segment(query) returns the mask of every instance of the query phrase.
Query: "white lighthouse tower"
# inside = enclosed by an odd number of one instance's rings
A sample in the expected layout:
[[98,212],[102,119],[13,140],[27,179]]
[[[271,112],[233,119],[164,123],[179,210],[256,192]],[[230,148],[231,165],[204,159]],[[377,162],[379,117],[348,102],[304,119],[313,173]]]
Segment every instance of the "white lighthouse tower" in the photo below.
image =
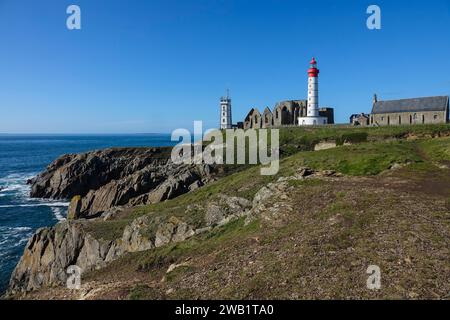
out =
[[307,113],[307,117],[298,117],[298,123],[300,126],[305,125],[320,125],[327,124],[327,118],[319,116],[319,103],[318,84],[318,80],[319,70],[317,67],[317,63],[314,57],[313,57],[310,63],[310,67],[308,70],[308,90]]
[[221,114],[220,119],[220,129],[231,129],[232,127],[232,123],[231,102],[231,98],[229,97],[229,93],[227,89],[227,96],[225,97],[221,97],[220,102],[220,110]]

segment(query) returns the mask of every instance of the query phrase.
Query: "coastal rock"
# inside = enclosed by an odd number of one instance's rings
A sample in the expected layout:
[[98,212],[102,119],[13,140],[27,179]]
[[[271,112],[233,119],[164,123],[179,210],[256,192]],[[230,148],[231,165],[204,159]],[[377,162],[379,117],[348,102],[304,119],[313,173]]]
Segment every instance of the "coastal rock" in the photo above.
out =
[[136,218],[130,225],[126,226],[122,237],[122,241],[124,249],[129,252],[145,251],[154,247],[153,243],[149,236],[144,234],[151,226],[153,221],[152,221],[150,216],[147,215],[142,217]]
[[243,215],[252,207],[252,202],[244,198],[238,197],[234,197],[221,194],[218,201],[213,202],[208,205],[205,216],[206,225],[209,226],[222,225],[228,223],[232,219],[239,217]]
[[81,202],[81,197],[79,196],[74,196],[71,201],[69,207],[67,215],[67,219],[69,220],[73,220],[78,219],[78,218],[80,215],[82,203]]
[[73,219],[98,217],[113,207],[154,203],[170,199],[195,189],[209,182],[212,178],[213,167],[205,164],[201,165],[175,164],[170,160],[170,148],[113,148],[74,155],[66,155],[61,157],[48,166],[46,170],[31,180],[31,197],[58,199],[72,199],[69,209],[69,218]]
[[69,221],[64,221],[51,228],[40,228],[28,242],[22,256],[11,277],[8,294],[14,294],[20,292],[35,290],[43,286],[49,286],[57,284],[64,284],[67,278],[66,270],[70,265],[75,265],[81,268],[82,272],[90,271],[94,268],[103,266],[107,261],[112,261],[114,255],[108,252],[114,248],[111,247],[112,242],[96,240],[84,231],[82,223]]
[[195,231],[186,223],[182,221],[175,217],[171,217],[168,222],[160,225],[156,232],[155,237],[155,247],[160,247],[167,244],[171,242],[178,242],[183,241],[192,236],[195,235]]
[[82,273],[102,268],[127,252],[135,252],[147,250],[174,242],[184,241],[196,234],[191,226],[177,218],[171,217],[166,221],[148,214],[134,219],[131,224],[126,226],[121,238],[111,241],[95,238],[91,233],[87,232],[85,227],[91,221],[83,220],[66,220],[51,228],[40,228],[28,242],[23,254],[11,277],[8,290],[5,296],[10,296],[39,289],[45,287],[65,285],[68,277],[66,271],[69,266],[77,266],[82,269]]

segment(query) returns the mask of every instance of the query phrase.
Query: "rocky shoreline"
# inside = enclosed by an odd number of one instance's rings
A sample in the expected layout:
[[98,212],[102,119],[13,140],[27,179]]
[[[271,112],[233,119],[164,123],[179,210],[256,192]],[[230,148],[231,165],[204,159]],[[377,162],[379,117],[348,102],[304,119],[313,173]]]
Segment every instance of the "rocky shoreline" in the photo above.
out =
[[244,219],[246,224],[260,218],[270,224],[277,224],[282,222],[293,208],[288,206],[271,206],[272,199],[285,198],[292,188],[288,181],[296,181],[308,178],[335,177],[342,176],[332,171],[316,171],[306,168],[300,168],[295,175],[280,179],[261,188],[255,195],[252,201],[239,197],[220,194],[217,199],[210,202],[204,207],[200,208],[195,204],[189,205],[186,212],[187,216],[199,210],[204,212],[203,224],[196,225],[173,216],[162,217],[150,213],[136,218],[124,227],[122,236],[112,240],[99,238],[89,232],[89,224],[99,219],[104,220],[110,217],[70,220],[64,221],[51,228],[40,228],[29,241],[22,257],[11,278],[10,285],[6,296],[21,296],[38,289],[64,285],[68,277],[66,271],[69,266],[74,265],[80,267],[83,273],[104,268],[110,263],[126,254],[154,249],[170,244],[184,241],[196,235],[211,231],[214,227],[220,227],[240,218]]
[[155,203],[173,198],[202,186],[213,179],[213,168],[208,165],[176,165],[170,159],[170,148],[112,148],[79,154],[71,154],[62,156],[49,165],[46,170],[28,182],[31,186],[30,197],[35,198],[60,199],[72,200],[69,210],[69,219],[92,218],[106,213],[116,207],[131,205],[137,205]]
[[67,278],[65,271],[68,266],[76,264],[84,270],[98,269],[127,251],[145,250],[175,240],[183,240],[195,232],[181,222],[169,221],[167,225],[161,222],[160,237],[151,243],[141,238],[135,230],[138,226],[142,226],[143,221],[137,221],[125,229],[122,239],[111,241],[96,239],[84,230],[91,220],[106,220],[128,207],[156,203],[173,198],[196,189],[215,179],[215,168],[208,165],[176,165],[170,159],[171,148],[160,147],[158,148],[112,148],[85,153],[64,155],[54,161],[38,176],[28,181],[31,186],[30,197],[35,198],[58,199],[71,200],[67,219],[50,228],[41,228],[29,239],[23,254],[11,277],[7,295],[30,291],[45,286],[63,283]]

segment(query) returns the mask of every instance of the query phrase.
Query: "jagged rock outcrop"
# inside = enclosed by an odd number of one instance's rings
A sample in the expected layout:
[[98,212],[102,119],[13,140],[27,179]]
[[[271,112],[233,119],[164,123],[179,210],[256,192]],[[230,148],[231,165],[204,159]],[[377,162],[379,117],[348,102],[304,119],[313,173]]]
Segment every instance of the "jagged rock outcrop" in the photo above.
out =
[[[197,204],[187,206],[184,218],[161,215],[150,213],[136,218],[124,228],[122,236],[117,239],[108,241],[96,238],[83,227],[92,222],[88,220],[69,220],[61,222],[51,228],[39,229],[29,241],[25,249],[24,253],[11,278],[7,295],[12,295],[37,289],[45,286],[64,285],[67,278],[66,270],[70,265],[75,265],[81,268],[83,272],[101,268],[126,253],[150,250],[172,243],[184,241],[198,234],[210,231],[216,226],[220,226],[240,217],[245,217],[247,223],[257,218],[275,225],[280,224],[293,210],[292,204],[274,200],[282,200],[288,198],[292,188],[288,181],[325,177],[336,177],[340,175],[332,171],[323,171],[319,172],[306,168],[299,168],[293,176],[283,177],[262,187],[255,195],[252,201],[239,197],[220,194],[204,206]],[[114,215],[121,212],[120,206],[111,209],[103,219],[110,217],[114,220]],[[198,215],[203,213],[203,218],[199,224],[198,220],[190,220],[190,213]]]
[[213,203],[221,206],[215,219],[208,218],[211,214],[209,206],[206,212],[205,220],[207,225],[198,228],[174,216],[162,217],[151,213],[143,216],[138,217],[125,227],[121,238],[111,241],[96,238],[83,228],[91,222],[87,220],[69,220],[61,222],[51,228],[40,228],[29,241],[20,260],[11,277],[8,295],[12,295],[38,289],[44,286],[64,285],[68,276],[65,272],[69,266],[74,265],[81,267],[82,273],[103,267],[127,252],[135,252],[148,250],[166,245],[170,243],[181,242],[197,234],[211,230],[211,224],[223,224],[232,219],[240,216],[250,208],[251,202],[242,198],[220,195],[218,201]]
[[113,148],[104,150],[77,154],[64,155],[48,166],[46,170],[35,178],[29,181],[31,185],[31,197],[73,200],[69,209],[69,217],[73,219],[95,217],[114,207],[121,206],[154,203],[170,199],[204,185],[212,179],[213,167],[205,164],[200,165],[174,164],[170,158],[170,148]]
[[78,222],[64,221],[51,228],[42,228],[38,230],[28,242],[22,256],[11,277],[8,294],[14,294],[19,292],[30,291],[45,286],[49,286],[57,284],[62,284],[66,281],[67,277],[66,271],[69,266],[76,265],[81,268],[83,272],[102,267],[122,254],[123,251],[116,241],[109,241],[97,240],[84,231],[82,223]]
[[252,202],[244,198],[239,197],[235,197],[223,195],[219,195],[218,201],[211,202],[207,207],[205,217],[207,227],[218,225],[223,225],[227,223],[231,220],[239,217],[247,213],[252,206]]

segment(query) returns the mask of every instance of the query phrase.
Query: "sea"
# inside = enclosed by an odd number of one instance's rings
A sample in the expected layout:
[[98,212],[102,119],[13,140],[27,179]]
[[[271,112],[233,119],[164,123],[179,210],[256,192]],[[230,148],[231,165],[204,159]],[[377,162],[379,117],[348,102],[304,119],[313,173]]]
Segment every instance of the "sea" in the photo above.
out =
[[173,146],[178,142],[172,142],[170,134],[131,134],[127,135],[0,135],[0,296],[6,290],[11,274],[22,254],[28,240],[38,228],[52,226],[66,218],[68,202],[39,199],[33,199],[29,198],[30,186],[26,184],[27,180],[35,176],[42,171],[54,160],[63,154],[84,152],[111,147],[132,147],[137,146],[142,147]]

